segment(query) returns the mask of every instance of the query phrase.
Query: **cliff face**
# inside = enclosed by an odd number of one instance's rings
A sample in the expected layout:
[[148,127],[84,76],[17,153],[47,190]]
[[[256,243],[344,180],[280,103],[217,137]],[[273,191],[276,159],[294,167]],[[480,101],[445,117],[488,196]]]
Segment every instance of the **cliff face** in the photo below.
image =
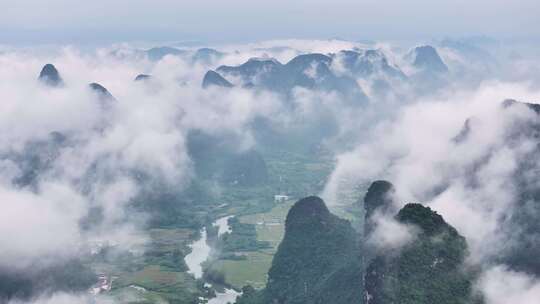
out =
[[317,197],[307,197],[297,202],[290,210],[286,220],[286,230],[284,238],[278,249],[269,272],[267,288],[264,292],[264,303],[362,303],[362,284],[361,263],[357,235],[348,221],[341,219],[330,213],[322,200]]
[[373,214],[377,211],[378,212],[385,213],[389,212],[393,205],[393,197],[395,193],[395,188],[389,181],[379,180],[372,183],[368,189],[363,201],[363,205],[365,217],[364,226],[364,235],[366,236],[370,234],[375,224],[372,219]]

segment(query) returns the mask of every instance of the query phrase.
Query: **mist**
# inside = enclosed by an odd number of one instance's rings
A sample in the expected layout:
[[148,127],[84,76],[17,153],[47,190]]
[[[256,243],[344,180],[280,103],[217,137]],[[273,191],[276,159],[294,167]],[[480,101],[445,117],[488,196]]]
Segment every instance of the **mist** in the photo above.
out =
[[[293,144],[310,146],[303,151],[325,150],[333,161],[330,174],[320,182],[320,194],[332,210],[339,210],[352,204],[343,195],[352,192],[357,199],[373,180],[387,179],[396,185],[396,209],[410,202],[424,203],[438,212],[468,240],[470,251],[466,266],[479,267],[481,275],[475,285],[489,303],[533,303],[538,296],[539,278],[521,269],[510,269],[505,258],[511,249],[520,245],[516,237],[522,227],[508,219],[520,208],[520,187],[536,185],[535,174],[540,169],[535,162],[525,163],[537,151],[535,137],[521,135],[520,128],[535,124],[536,114],[524,105],[504,105],[507,99],[533,103],[540,101],[540,69],[534,49],[512,56],[514,49],[503,45],[487,50],[477,41],[490,56],[481,61],[476,56],[441,40],[436,48],[449,71],[436,75],[427,73],[410,59],[412,49],[408,44],[335,40],[280,39],[259,42],[219,44],[215,47],[221,54],[208,60],[195,60],[196,48],[178,47],[182,54],[162,54],[154,59],[147,49],[126,42],[89,51],[70,46],[41,50],[6,46],[0,54],[0,200],[4,206],[0,216],[0,269],[19,275],[87,259],[96,248],[113,247],[116,254],[143,255],[151,239],[149,231],[153,214],[132,207],[157,191],[182,192],[198,181],[197,160],[190,151],[190,135],[199,132],[225,144],[222,153],[242,154],[273,142],[270,135],[291,136]],[[263,71],[252,76],[252,89],[241,75],[223,73],[233,87],[201,86],[206,73],[223,65],[238,66],[254,57],[263,60],[272,58],[285,65],[298,55],[321,52],[331,58],[325,78],[318,79],[322,63],[312,63],[299,74],[315,81],[313,87],[292,86],[272,90],[258,84],[265,80]],[[87,303],[94,300],[85,289],[40,287],[8,303]],[[380,216],[372,240],[381,250],[398,249],[415,238],[415,227],[403,227],[391,218]],[[346,67],[347,57],[341,50],[376,50],[385,56],[374,67],[386,62],[399,73],[377,71],[367,76],[356,74]],[[53,63],[62,78],[62,86],[50,87],[37,79],[45,63]],[[361,94],[343,92],[322,81],[329,77],[359,86]],[[67,21],[65,16],[38,19],[52,29]],[[87,85],[96,82],[106,88],[114,98],[104,98]],[[4,24],[22,22],[32,14],[25,12],[19,20],[2,19]],[[149,80],[133,81],[138,74],[151,74]],[[15,13],[25,9],[27,1],[11,8]],[[84,4],[78,10],[95,9],[99,4]],[[111,304],[115,299],[103,295],[97,300]],[[112,14],[126,4],[115,3],[108,14]],[[134,14],[148,7],[138,2]],[[269,127],[262,132],[259,126],[261,120]],[[487,9],[487,20],[496,19]],[[494,11],[502,3],[491,4]],[[380,10],[382,4],[370,4]],[[116,23],[105,25],[115,29]],[[200,4],[191,4],[196,11]]]

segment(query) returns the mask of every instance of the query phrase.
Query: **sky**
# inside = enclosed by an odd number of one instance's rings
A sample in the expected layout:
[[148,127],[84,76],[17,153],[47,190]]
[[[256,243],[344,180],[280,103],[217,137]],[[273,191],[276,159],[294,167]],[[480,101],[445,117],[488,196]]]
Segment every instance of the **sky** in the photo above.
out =
[[231,42],[286,38],[339,38],[355,40],[372,39],[422,39],[446,36],[487,35],[502,39],[540,39],[540,28],[537,14],[540,9],[540,3],[536,0],[518,0],[514,1],[500,0],[438,0],[336,0],[332,1],[314,0],[279,0],[269,1],[233,0],[228,1],[206,0],[191,1],[181,0],[104,0],[84,1],[62,0],[0,0],[0,44],[77,43],[103,43],[133,41],[172,41]]

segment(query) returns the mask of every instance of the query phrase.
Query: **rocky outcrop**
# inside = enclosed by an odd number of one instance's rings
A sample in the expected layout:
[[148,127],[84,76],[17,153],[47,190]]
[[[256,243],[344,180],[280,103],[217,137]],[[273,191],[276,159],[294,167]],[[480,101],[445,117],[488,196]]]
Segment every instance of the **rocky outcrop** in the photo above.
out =
[[405,304],[458,303],[479,303],[480,299],[475,299],[473,291],[473,273],[463,269],[463,264],[468,253],[466,240],[438,214],[429,208],[418,204],[406,204],[395,217],[396,221],[402,225],[413,227],[417,233],[414,239],[399,248],[390,250],[379,250],[377,255],[369,264],[366,270],[365,281],[366,303],[373,304],[401,303]]
[[151,79],[151,75],[144,74],[140,74],[135,77],[134,81],[138,82],[142,81],[146,81]]
[[48,86],[55,87],[61,86],[63,85],[63,81],[58,71],[54,65],[52,64],[46,64],[42,69],[39,75],[38,79],[44,84]]
[[287,216],[285,227],[285,235],[274,258],[268,274],[268,283],[264,293],[264,303],[281,303],[285,304],[302,303],[333,303],[337,304],[362,303],[362,274],[357,237],[356,233],[348,221],[341,219],[330,213],[322,199],[312,196],[299,200],[290,210]]
[[101,85],[97,83],[90,83],[89,86],[93,93],[94,92],[98,96],[99,100],[104,102],[116,100],[112,94],[104,87]]
[[413,66],[423,71],[437,74],[442,73],[448,72],[448,68],[439,55],[436,49],[431,46],[428,45],[424,46],[420,46],[415,48],[411,53],[413,60]]

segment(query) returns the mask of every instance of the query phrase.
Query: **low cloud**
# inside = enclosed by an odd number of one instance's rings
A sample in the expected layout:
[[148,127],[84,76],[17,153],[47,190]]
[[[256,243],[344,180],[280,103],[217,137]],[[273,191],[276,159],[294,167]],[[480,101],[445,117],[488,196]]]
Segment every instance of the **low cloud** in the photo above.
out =
[[536,303],[540,297],[540,280],[524,273],[512,271],[503,266],[496,266],[485,271],[479,280],[477,288],[478,288],[482,291],[487,303],[492,304],[521,303],[527,304],[530,303]]
[[[1,108],[0,115],[0,132],[5,135],[0,139],[0,198],[5,208],[0,217],[0,246],[5,249],[0,254],[0,268],[25,273],[29,267],[55,265],[90,254],[97,247],[109,245],[119,250],[140,252],[148,238],[145,229],[147,215],[130,212],[128,205],[149,185],[141,183],[141,179],[180,191],[188,185],[194,177],[193,164],[187,152],[186,139],[190,131],[199,130],[212,135],[228,137],[237,142],[238,151],[249,149],[255,143],[249,126],[257,116],[273,117],[281,111],[280,99],[270,93],[259,93],[237,88],[226,91],[222,89],[202,90],[201,83],[206,67],[195,65],[186,59],[169,56],[154,64],[145,59],[129,58],[118,59],[103,49],[94,54],[83,54],[74,48],[66,48],[58,52],[47,55],[38,55],[15,51],[0,54],[0,78],[5,79],[0,85]],[[59,88],[49,87],[36,80],[41,68],[47,62],[54,63],[66,85]],[[87,303],[90,298],[48,293],[42,298],[37,298],[36,303]],[[113,96],[115,100],[103,100],[87,86],[93,81],[105,86]],[[150,82],[134,82],[135,75],[143,72],[153,75]]]
[[[324,199],[332,206],[342,204],[340,194],[354,191],[376,179],[388,179],[397,186],[397,202],[426,202],[469,240],[472,263],[485,263],[505,249],[497,245],[510,240],[500,230],[499,222],[515,203],[514,175],[522,159],[533,151],[535,143],[529,140],[509,141],[506,133],[515,126],[532,121],[536,117],[524,107],[503,108],[500,103],[507,98],[529,101],[540,100],[540,92],[534,82],[510,82],[492,78],[468,86],[458,81],[428,94],[418,94],[409,83],[394,88],[387,98],[365,90],[374,98],[368,103],[352,105],[335,93],[295,88],[287,98],[264,90],[200,88],[204,73],[222,64],[240,64],[252,57],[274,57],[284,63],[302,52],[335,53],[343,49],[364,48],[381,48],[391,60],[407,67],[401,56],[406,52],[384,44],[367,45],[339,40],[284,40],[248,44],[223,46],[224,56],[210,63],[193,62],[190,58],[169,55],[156,62],[130,51],[121,56],[105,48],[89,55],[71,47],[48,54],[35,54],[17,50],[0,53],[0,110],[0,200],[8,207],[0,216],[0,247],[7,249],[0,253],[0,267],[25,267],[54,254],[61,260],[77,256],[97,243],[113,244],[123,250],[140,249],[148,237],[144,230],[146,214],[130,214],[126,206],[142,192],[141,177],[181,190],[196,177],[186,145],[188,133],[195,130],[226,139],[239,151],[245,151],[257,145],[251,124],[262,116],[280,131],[313,129],[324,134],[322,145],[335,155],[336,166],[323,191]],[[379,216],[373,238],[381,248],[398,248],[415,239],[415,229]],[[55,64],[65,82],[64,88],[50,88],[36,81],[39,71],[47,61]],[[485,272],[479,286],[490,295],[500,282],[499,274],[509,272],[503,268],[494,268]],[[39,298],[36,303],[86,303],[87,298],[63,294],[54,294],[46,298]],[[95,81],[106,87],[116,99],[104,106],[87,85]],[[537,293],[536,285],[522,279],[520,273],[511,273],[511,283],[532,295]],[[33,159],[37,152],[41,161],[39,175],[28,171],[21,159]],[[96,209],[101,219],[85,230],[82,224]],[[535,68],[529,68],[510,78],[522,80]],[[140,73],[153,75],[148,81],[132,81]],[[443,57],[459,62],[459,54],[445,53]],[[371,87],[374,81],[355,79],[364,87]],[[458,140],[467,120],[470,130]]]
[[[503,108],[502,101],[509,97],[527,101],[540,100],[540,93],[527,85],[498,83],[488,83],[475,90],[458,91],[437,99],[424,99],[402,107],[391,120],[382,121],[365,133],[356,148],[339,156],[336,168],[325,188],[325,195],[331,197],[353,185],[365,185],[376,179],[386,179],[397,185],[397,200],[403,204],[407,202],[418,202],[427,204],[439,213],[467,239],[470,249],[469,264],[490,264],[501,256],[515,243],[513,236],[520,228],[505,222],[517,208],[518,199],[516,175],[529,176],[528,172],[537,170],[536,166],[524,168],[519,164],[535,151],[536,145],[533,138],[517,137],[513,131],[536,120],[535,114],[524,106]],[[539,294],[536,279],[525,274],[512,272],[501,266],[484,271],[478,287],[485,293],[488,303],[534,303]],[[396,227],[381,222],[382,233],[376,237],[383,244],[396,237],[399,241],[408,239],[399,237],[401,229],[382,229]],[[468,118],[467,137],[458,140],[456,136],[463,131]],[[536,183],[531,178],[526,183]]]
[[376,251],[381,252],[387,252],[398,251],[406,245],[414,241],[419,232],[417,227],[400,223],[395,218],[383,215],[379,213],[375,213],[371,218],[374,228],[367,240],[367,244]]

